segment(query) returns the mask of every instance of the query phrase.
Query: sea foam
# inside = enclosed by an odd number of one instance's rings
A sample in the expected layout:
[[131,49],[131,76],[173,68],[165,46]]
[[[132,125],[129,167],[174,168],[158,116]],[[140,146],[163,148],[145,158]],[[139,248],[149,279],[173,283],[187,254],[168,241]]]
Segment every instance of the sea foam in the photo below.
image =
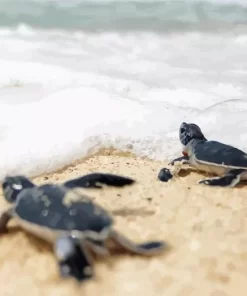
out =
[[247,151],[247,115],[246,83],[247,49],[246,36],[241,31],[237,34],[189,33],[159,34],[143,32],[121,33],[114,32],[102,33],[69,32],[55,30],[47,32],[23,25],[15,29],[0,30],[1,45],[0,52],[0,179],[9,174],[36,175],[54,170],[101,148],[114,147],[118,149],[131,151],[140,156],[146,156],[158,160],[168,160],[181,154],[181,148],[178,138],[178,129],[182,121],[194,122],[200,125],[207,138],[219,140],[232,144]]

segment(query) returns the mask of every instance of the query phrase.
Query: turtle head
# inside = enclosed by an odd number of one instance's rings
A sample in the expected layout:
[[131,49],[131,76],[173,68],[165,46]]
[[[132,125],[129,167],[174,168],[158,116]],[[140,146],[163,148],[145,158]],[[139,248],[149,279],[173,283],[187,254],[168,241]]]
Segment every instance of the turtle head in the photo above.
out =
[[76,246],[75,242],[72,237],[68,236],[60,236],[56,241],[54,246],[54,250],[57,258],[59,261],[60,262],[64,262],[75,255],[76,251]]
[[19,193],[24,189],[35,187],[35,185],[27,178],[23,176],[11,176],[13,177],[8,176],[4,178],[4,179],[2,182],[2,188],[5,199],[10,203],[15,203],[16,200]]
[[183,122],[180,127],[179,132],[179,134],[180,142],[185,146],[193,139],[206,141],[207,140],[203,134],[199,126],[193,123],[187,123]]

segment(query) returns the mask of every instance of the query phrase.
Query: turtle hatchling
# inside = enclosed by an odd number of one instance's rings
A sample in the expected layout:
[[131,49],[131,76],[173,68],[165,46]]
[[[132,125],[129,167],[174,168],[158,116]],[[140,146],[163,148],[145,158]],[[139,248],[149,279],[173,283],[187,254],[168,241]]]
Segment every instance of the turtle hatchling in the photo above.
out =
[[244,152],[232,146],[220,142],[207,140],[204,135],[199,126],[193,123],[187,123],[183,122],[180,127],[179,134],[180,141],[183,146],[183,156],[175,159],[167,165],[169,168],[162,168],[158,176],[161,181],[167,181],[177,174],[181,169],[192,168],[216,175],[216,177],[200,180],[198,184],[204,184],[210,186],[235,187],[241,180],[247,180],[247,154]]
[[113,229],[113,220],[106,210],[93,202],[91,198],[83,194],[79,187],[85,187],[85,179],[88,187],[91,179],[91,187],[95,187],[98,179],[100,183],[117,184],[116,186],[122,186],[135,182],[132,179],[115,175],[92,174],[60,184],[50,184],[36,185],[24,176],[11,176],[5,177],[2,183],[3,194],[6,200],[13,205],[0,214],[0,231],[3,232],[7,230],[7,224],[13,217],[20,227],[29,233],[38,237],[52,244],[57,259],[59,272],[62,277],[71,277],[79,281],[89,279],[94,276],[93,267],[93,259],[95,255],[107,256],[110,254],[109,249],[110,245],[132,253],[149,256],[157,254],[167,248],[167,243],[160,241],[151,241],[140,244],[136,244],[117,231]]

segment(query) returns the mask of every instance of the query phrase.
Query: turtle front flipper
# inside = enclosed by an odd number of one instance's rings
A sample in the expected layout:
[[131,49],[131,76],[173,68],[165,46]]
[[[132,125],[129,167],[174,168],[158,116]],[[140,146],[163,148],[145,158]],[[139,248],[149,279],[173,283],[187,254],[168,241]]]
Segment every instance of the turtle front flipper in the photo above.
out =
[[171,161],[168,165],[169,168],[162,168],[159,173],[158,175],[158,179],[163,182],[167,182],[171,179],[176,175],[178,174],[180,170],[186,168],[183,166],[188,165],[190,165],[189,158],[187,155],[184,155],[184,156],[177,158]]
[[109,256],[110,254],[108,250],[105,246],[104,241],[96,241],[91,239],[87,237],[85,240],[85,242],[83,241],[84,245],[86,243],[90,249],[91,249],[93,253],[100,256],[105,257]]
[[223,176],[221,177],[216,177],[199,181],[198,183],[210,186],[233,187],[236,186],[240,181],[241,180],[241,176],[242,174],[247,172],[247,170],[241,169],[233,169],[235,170],[231,170]]
[[90,279],[93,277],[92,260],[85,243],[79,242],[68,235],[69,236],[63,236],[57,239],[54,246],[54,251],[58,261],[59,270],[62,277],[70,277],[74,278],[78,281],[82,281]]
[[112,186],[117,187],[121,187],[132,184],[136,181],[131,178],[113,174],[99,173],[92,173],[81,177],[67,181],[63,184],[68,188],[74,188],[78,187],[87,188],[102,188],[102,185]]
[[0,213],[0,233],[6,232],[7,230],[7,226],[9,222],[13,217],[14,212],[14,208],[12,207]]
[[185,164],[190,164],[189,161],[189,157],[186,155],[184,155],[184,156],[173,159],[170,163],[168,163],[169,166],[173,166],[177,164],[175,163],[178,163],[182,165]]
[[145,256],[149,256],[156,255],[162,252],[167,249],[168,249],[168,245],[164,242],[160,241],[151,241],[139,244],[136,244],[131,241],[123,235],[116,231],[112,230],[110,236],[111,240],[113,241],[115,245],[123,250],[127,251],[131,253],[137,254]]

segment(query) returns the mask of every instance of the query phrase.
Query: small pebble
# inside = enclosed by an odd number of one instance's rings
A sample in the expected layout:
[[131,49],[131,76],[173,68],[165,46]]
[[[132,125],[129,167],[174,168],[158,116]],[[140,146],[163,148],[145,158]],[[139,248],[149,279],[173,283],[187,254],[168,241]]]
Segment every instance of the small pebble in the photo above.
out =
[[169,169],[165,168],[164,168],[162,169],[161,169],[158,175],[158,179],[163,182],[167,182],[173,177],[172,174],[171,174]]

